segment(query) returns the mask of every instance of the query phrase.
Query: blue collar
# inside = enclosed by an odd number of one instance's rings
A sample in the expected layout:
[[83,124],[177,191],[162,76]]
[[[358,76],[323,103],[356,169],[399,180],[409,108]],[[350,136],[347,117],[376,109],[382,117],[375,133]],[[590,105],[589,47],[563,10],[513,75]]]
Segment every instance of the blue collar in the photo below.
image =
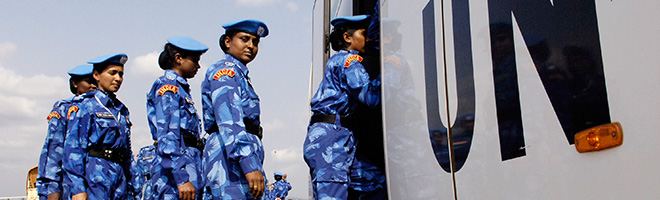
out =
[[124,104],[116,98],[115,94],[109,94],[99,89],[96,89],[94,92],[95,97],[98,98],[101,103],[105,106],[109,108],[111,107],[113,108],[117,108],[117,110],[121,110],[124,106]]
[[247,77],[247,76],[249,72],[248,68],[241,62],[237,59],[231,55],[229,54],[225,54],[225,60],[234,63],[244,76]]
[[188,87],[189,85],[187,81],[187,80],[177,73],[170,69],[169,69],[165,71],[164,76],[167,76],[165,77],[172,80],[176,80],[180,85]]
[[338,52],[340,53],[342,52],[354,54],[359,54],[359,51],[355,50],[347,50],[343,49]]

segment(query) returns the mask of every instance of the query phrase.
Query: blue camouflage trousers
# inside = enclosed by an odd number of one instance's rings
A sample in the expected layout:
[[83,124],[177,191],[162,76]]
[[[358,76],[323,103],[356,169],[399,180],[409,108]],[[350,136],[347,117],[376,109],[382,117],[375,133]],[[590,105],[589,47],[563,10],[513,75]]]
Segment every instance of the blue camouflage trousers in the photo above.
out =
[[[232,160],[227,157],[223,140],[221,138],[220,134],[215,133],[208,136],[206,143],[204,153],[202,160],[203,173],[205,176],[205,186],[203,189],[203,200],[234,199],[254,199],[249,192],[249,184],[239,163],[237,160]],[[263,147],[259,139],[256,150],[256,153],[263,155]],[[264,184],[264,189],[267,182],[265,179]],[[265,174],[262,170],[261,174]]]
[[383,191],[385,179],[385,177],[381,170],[360,156],[356,157],[355,152],[356,143],[352,133],[348,128],[341,127],[337,121],[335,124],[321,123],[314,123],[308,127],[308,133],[304,145],[304,158],[310,170],[314,195],[315,199],[347,199],[349,188],[358,191],[366,193],[377,191]]
[[[89,199],[103,199],[122,200],[131,198],[128,189],[128,184],[126,174],[123,167],[117,163],[100,158],[89,156],[86,164],[85,171],[85,178],[87,185],[86,192]],[[127,171],[128,173],[128,165],[127,167]]]
[[[179,199],[178,186],[173,176],[172,170],[165,169],[160,165],[153,165],[151,169],[152,177],[151,183],[152,185],[152,198],[147,198],[150,199],[162,200]],[[193,161],[190,163],[185,165],[185,169],[189,177],[189,181],[192,183],[196,190],[196,197],[201,197],[202,194],[204,183],[202,175],[202,165],[201,153],[198,149],[191,147],[185,147],[184,153],[187,160]],[[156,163],[161,163],[161,159],[160,156],[156,156]]]

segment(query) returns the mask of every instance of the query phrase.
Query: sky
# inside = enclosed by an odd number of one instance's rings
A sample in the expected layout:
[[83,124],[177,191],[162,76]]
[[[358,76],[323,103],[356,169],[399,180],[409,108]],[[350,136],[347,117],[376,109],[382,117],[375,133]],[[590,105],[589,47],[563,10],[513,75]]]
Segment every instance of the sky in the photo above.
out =
[[189,80],[197,111],[201,114],[200,85],[207,68],[224,56],[218,45],[218,38],[225,31],[220,25],[242,19],[256,19],[266,22],[271,34],[261,40],[258,54],[254,61],[248,64],[252,83],[261,100],[261,119],[264,130],[263,144],[266,152],[264,166],[268,179],[273,181],[273,171],[286,173],[293,187],[288,197],[308,198],[308,168],[302,158],[302,149],[309,117],[309,78],[311,59],[311,33],[313,0],[246,0],[192,1],[188,2],[147,0],[140,1],[5,1],[0,9],[0,27],[4,27],[0,34],[0,176],[4,181],[0,181],[0,197],[24,196],[27,171],[37,164],[47,131],[47,117],[55,101],[72,96],[68,88],[68,78],[67,71],[97,56],[124,52],[130,57],[125,66],[124,82],[117,93],[118,97],[130,110],[133,124],[131,137],[133,152],[138,152],[139,148],[152,143],[146,116],[146,95],[154,80],[164,72],[157,66],[157,57],[169,37],[186,36],[194,38],[210,47],[208,52],[202,56],[200,62],[201,68],[196,77]]

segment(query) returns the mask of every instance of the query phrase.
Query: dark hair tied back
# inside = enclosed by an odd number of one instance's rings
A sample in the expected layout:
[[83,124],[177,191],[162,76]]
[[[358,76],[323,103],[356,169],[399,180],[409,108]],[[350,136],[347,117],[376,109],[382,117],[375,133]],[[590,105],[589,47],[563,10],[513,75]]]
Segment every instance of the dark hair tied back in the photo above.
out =
[[189,56],[198,55],[200,55],[204,52],[199,52],[189,51],[179,48],[175,46],[170,43],[168,43],[164,45],[164,50],[160,53],[158,61],[160,68],[164,70],[170,69],[174,67],[175,60],[176,58],[175,56],[178,52],[182,58],[185,58]]
[[173,44],[168,43],[164,45],[164,50],[160,53],[158,61],[160,68],[164,70],[171,69],[174,65],[175,55],[177,52],[177,48],[172,45]]
[[349,33],[347,34],[351,35],[356,31],[360,29],[366,29],[368,26],[368,24],[362,23],[352,23],[348,22],[337,26],[335,26],[332,32],[329,37],[329,40],[334,51],[338,51],[346,48],[350,45],[345,42],[345,41],[343,37],[344,33]]

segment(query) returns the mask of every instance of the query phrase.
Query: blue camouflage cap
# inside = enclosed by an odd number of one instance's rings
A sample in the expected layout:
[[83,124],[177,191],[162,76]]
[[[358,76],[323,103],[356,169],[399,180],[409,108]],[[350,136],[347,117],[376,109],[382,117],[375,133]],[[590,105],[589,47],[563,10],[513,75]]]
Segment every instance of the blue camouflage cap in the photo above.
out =
[[226,31],[233,30],[240,30],[249,32],[257,36],[262,37],[266,37],[269,33],[269,31],[265,23],[262,22],[258,20],[250,19],[246,19],[248,20],[242,20],[222,25],[222,26]]
[[280,175],[278,176],[283,176],[283,173],[279,172],[280,171],[276,171],[275,170],[274,175],[276,176]]
[[368,23],[371,17],[367,15],[358,15],[354,16],[350,16],[340,17],[335,18],[330,22],[333,26],[337,26],[348,22],[365,23]]
[[188,37],[184,37],[178,36],[180,37],[172,37],[167,39],[168,43],[169,43],[181,49],[189,51],[202,52],[206,52],[208,49],[208,47],[202,43],[192,38]]
[[109,63],[116,64],[124,65],[127,61],[128,60],[128,56],[126,54],[122,53],[117,53],[119,54],[114,54],[101,56],[94,58],[88,61],[89,65],[90,64]]
[[85,64],[87,65],[81,65],[77,66],[69,71],[68,72],[69,75],[72,76],[84,76],[89,75],[93,73],[93,66],[91,65]]

